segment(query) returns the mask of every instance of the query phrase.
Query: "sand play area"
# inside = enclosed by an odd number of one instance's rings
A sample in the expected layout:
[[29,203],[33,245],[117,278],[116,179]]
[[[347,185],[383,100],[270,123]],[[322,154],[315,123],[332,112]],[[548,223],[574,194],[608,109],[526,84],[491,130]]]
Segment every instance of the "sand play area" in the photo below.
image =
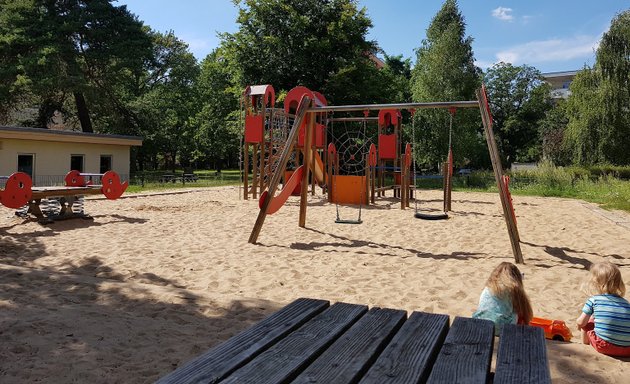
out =
[[[479,295],[491,270],[501,261],[514,261],[497,193],[454,193],[450,218],[445,221],[424,221],[413,218],[413,208],[402,212],[393,197],[379,200],[376,205],[362,210],[363,225],[335,225],[335,207],[316,195],[309,202],[306,230],[298,227],[298,198],[291,198],[279,212],[266,218],[257,246],[246,243],[258,213],[258,201],[238,199],[238,187],[196,189],[175,194],[131,196],[117,200],[87,200],[85,208],[94,220],[70,219],[45,226],[15,217],[12,211],[0,206],[0,383],[151,383],[197,355],[241,331],[300,296],[417,311],[468,316],[475,310]],[[630,290],[630,214],[604,212],[593,205],[576,200],[514,196],[514,202],[526,265],[520,267],[536,316],[565,320],[574,333],[572,342],[547,341],[552,376],[555,383],[623,383],[630,377],[630,361],[599,355],[591,347],[578,343],[574,322],[586,298],[580,289],[590,263],[606,259],[619,265]],[[425,208],[439,208],[441,191],[420,193]],[[342,207],[343,218],[356,218],[357,209]]]

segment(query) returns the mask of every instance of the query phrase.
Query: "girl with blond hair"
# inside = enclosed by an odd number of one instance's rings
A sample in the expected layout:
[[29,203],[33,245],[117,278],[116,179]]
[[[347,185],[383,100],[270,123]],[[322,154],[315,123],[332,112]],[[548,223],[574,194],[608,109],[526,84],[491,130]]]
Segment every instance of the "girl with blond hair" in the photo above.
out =
[[590,276],[587,285],[587,290],[590,295],[582,309],[582,313],[576,321],[577,327],[581,330],[583,343],[592,345],[595,350],[605,355],[626,357],[630,356],[630,303],[624,297],[626,290],[619,268],[610,262],[600,262],[592,265],[590,269]]
[[484,289],[481,294],[477,311],[473,314],[473,318],[478,318],[491,320],[495,323],[495,327],[499,332],[501,324],[529,324],[533,316],[532,308],[528,297],[524,288],[522,275],[519,270],[514,264],[507,262],[502,262],[493,270],[487,281]]

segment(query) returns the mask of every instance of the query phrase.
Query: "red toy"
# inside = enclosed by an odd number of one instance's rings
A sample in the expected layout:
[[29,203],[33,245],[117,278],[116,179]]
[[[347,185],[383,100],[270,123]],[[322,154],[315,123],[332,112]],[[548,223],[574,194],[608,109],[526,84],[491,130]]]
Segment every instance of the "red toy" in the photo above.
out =
[[564,321],[560,320],[553,320],[535,317],[533,317],[530,323],[531,326],[536,326],[544,329],[545,337],[547,339],[562,341],[566,341],[568,342],[572,339],[572,334]]

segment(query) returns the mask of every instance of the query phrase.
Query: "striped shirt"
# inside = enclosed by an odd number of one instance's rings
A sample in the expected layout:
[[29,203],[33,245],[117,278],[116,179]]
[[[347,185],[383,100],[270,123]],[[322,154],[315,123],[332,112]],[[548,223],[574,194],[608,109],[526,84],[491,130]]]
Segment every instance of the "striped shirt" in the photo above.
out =
[[609,294],[591,296],[586,302],[582,310],[587,315],[594,317],[594,326],[595,334],[600,338],[613,344],[620,346],[630,346],[630,304],[625,298]]

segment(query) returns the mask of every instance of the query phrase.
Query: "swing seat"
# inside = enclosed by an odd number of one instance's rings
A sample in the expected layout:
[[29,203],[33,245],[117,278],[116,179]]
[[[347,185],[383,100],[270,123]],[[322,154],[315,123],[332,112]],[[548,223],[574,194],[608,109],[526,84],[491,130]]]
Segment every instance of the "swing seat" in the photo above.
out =
[[362,219],[354,220],[337,219],[336,218],[335,223],[342,224],[362,224]]
[[448,215],[447,213],[435,214],[429,214],[417,212],[414,216],[416,218],[426,220],[437,220],[448,219]]

